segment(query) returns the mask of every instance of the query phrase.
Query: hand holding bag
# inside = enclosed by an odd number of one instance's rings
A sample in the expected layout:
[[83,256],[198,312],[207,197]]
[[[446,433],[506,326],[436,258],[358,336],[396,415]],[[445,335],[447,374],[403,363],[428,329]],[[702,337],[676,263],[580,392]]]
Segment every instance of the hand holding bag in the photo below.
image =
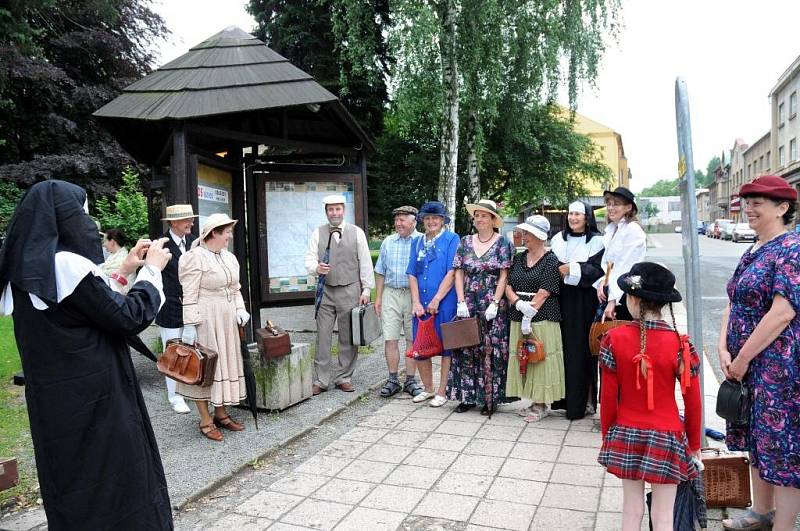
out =
[[279,327],[274,325],[269,319],[263,328],[256,329],[256,335],[258,338],[261,349],[261,355],[264,360],[286,356],[291,353],[292,349],[291,340],[289,335],[286,331]]
[[478,317],[465,318],[457,319],[441,325],[442,341],[444,350],[449,350],[467,348],[476,346],[482,343],[482,332]]
[[717,415],[734,424],[744,424],[749,423],[750,415],[750,396],[747,387],[738,381],[729,379],[722,382],[718,391],[716,406],[716,411]]
[[413,343],[406,352],[406,357],[418,360],[424,360],[442,354],[443,350],[442,340],[438,337],[435,327],[435,316],[429,315],[425,318],[417,318],[417,328]]
[[196,343],[192,345],[185,344],[179,339],[172,339],[167,342],[165,350],[157,362],[157,368],[159,372],[172,379],[185,384],[203,387],[210,387],[213,383],[215,371],[219,355],[214,351]]
[[525,376],[527,372],[527,367],[528,363],[537,363],[545,360],[546,356],[545,350],[543,342],[533,337],[526,336],[519,339],[516,348],[516,354],[518,358],[520,374]]

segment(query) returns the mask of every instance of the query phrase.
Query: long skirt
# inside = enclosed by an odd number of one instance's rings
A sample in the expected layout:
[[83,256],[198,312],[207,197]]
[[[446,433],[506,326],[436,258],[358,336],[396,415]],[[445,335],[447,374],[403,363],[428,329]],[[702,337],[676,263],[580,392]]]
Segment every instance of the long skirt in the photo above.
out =
[[516,347],[521,334],[521,322],[511,321],[510,330],[508,371],[507,376],[506,395],[529,399],[536,403],[550,404],[557,400],[563,399],[565,395],[564,366],[561,332],[559,323],[551,321],[536,322],[532,324],[532,335],[544,344],[546,356],[544,360],[537,363],[528,363],[525,377],[521,375],[519,363],[516,353]]

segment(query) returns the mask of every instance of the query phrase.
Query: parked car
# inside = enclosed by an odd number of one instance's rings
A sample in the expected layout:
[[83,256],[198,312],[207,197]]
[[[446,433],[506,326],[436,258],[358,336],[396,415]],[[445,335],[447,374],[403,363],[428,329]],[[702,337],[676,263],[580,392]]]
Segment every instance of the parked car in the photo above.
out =
[[707,234],[706,233],[706,222],[700,221],[698,221],[697,233],[701,235]]
[[723,240],[731,240],[732,238],[733,229],[736,225],[733,221],[724,222],[720,223],[720,238]]
[[733,226],[732,232],[732,242],[747,241],[756,241],[756,234],[754,230],[750,227],[748,223],[738,223]]
[[716,228],[716,223],[714,222],[709,222],[706,228],[706,232],[705,233],[708,238],[713,238],[716,236],[714,235]]
[[715,219],[715,224],[714,237],[718,239],[725,239],[726,233],[725,231],[727,224],[734,222],[729,219],[721,218],[716,220]]
[[675,225],[674,228],[674,232],[677,233],[681,233],[682,231],[682,226],[680,225]]

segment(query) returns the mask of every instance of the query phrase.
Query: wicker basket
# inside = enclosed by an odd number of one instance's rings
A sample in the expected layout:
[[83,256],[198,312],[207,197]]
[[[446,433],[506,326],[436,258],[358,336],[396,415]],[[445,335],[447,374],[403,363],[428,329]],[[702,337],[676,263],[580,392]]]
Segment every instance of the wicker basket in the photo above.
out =
[[701,458],[705,469],[703,473],[707,508],[744,508],[751,506],[750,477],[750,462],[747,456],[742,454],[729,452],[714,448],[703,448]]
[[604,322],[596,322],[592,323],[589,334],[589,341],[590,351],[593,356],[599,356],[600,345],[603,335],[612,329],[630,322],[626,320],[609,320]]

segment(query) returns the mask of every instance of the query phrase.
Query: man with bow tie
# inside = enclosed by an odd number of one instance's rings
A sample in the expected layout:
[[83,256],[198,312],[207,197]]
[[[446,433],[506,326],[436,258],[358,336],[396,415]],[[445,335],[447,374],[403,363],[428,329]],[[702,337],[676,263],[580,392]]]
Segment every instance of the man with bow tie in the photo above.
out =
[[[162,344],[165,348],[168,340],[181,337],[183,325],[182,304],[182,289],[178,277],[178,264],[181,255],[191,248],[191,244],[197,238],[191,234],[195,217],[191,204],[179,204],[166,207],[166,217],[161,219],[169,224],[169,229],[164,235],[168,240],[164,247],[171,252],[172,257],[162,273],[165,302],[156,318],[156,322],[160,328]],[[176,381],[166,377],[166,384],[169,400],[173,410],[177,413],[188,413],[190,409],[182,396],[176,394]]]

